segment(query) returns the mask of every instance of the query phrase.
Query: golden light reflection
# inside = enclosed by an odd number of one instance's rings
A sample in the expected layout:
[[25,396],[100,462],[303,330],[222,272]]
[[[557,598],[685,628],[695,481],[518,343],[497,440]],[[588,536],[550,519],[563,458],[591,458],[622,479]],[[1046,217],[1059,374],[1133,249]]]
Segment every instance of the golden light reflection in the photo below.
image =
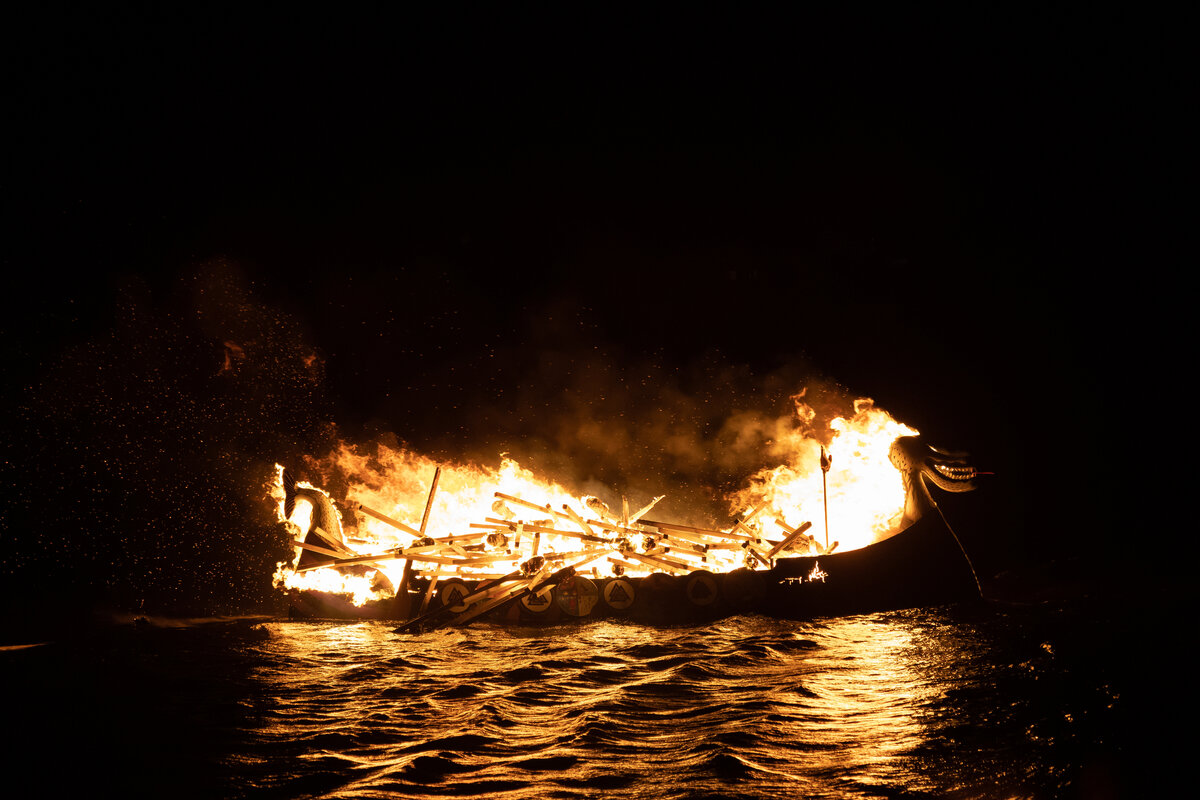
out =
[[[557,628],[484,627],[395,637],[387,623],[273,623],[262,646],[274,667],[257,675],[282,702],[281,715],[265,718],[263,734],[289,741],[344,731],[347,743],[339,757],[369,766],[332,796],[365,796],[423,780],[411,772],[424,755],[482,781],[525,775],[524,759],[561,760],[554,778],[586,781],[607,769],[638,775],[636,788],[647,796],[669,796],[680,774],[751,780],[769,796],[849,796],[897,786],[939,797],[942,790],[914,763],[938,729],[935,714],[973,644],[905,615],[872,615],[806,623],[737,616],[704,627],[656,628],[602,621]],[[379,742],[379,731],[389,731],[388,744],[373,748],[354,741]],[[840,782],[849,769],[859,785],[852,790]]]
[[[916,657],[919,645],[910,626],[875,617],[852,617],[836,620],[823,631],[822,648],[803,660],[799,677],[805,691],[802,695],[774,695],[774,700],[797,705],[803,710],[804,728],[791,734],[825,742],[826,747],[811,753],[817,767],[839,768],[852,750],[854,762],[868,766],[878,785],[892,785],[891,780],[908,772],[904,761],[927,739],[928,731],[923,709],[939,694],[929,681],[921,659]],[[789,674],[789,669],[781,667],[780,673]]]

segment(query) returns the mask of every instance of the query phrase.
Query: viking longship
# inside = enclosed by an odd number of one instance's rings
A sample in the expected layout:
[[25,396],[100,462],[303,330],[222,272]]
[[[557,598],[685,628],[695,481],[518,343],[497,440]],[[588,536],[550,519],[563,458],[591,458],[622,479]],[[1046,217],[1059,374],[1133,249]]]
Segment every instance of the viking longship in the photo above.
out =
[[[980,587],[967,553],[930,494],[929,485],[951,492],[970,491],[977,473],[963,455],[929,448],[918,436],[899,436],[887,454],[905,486],[903,522],[894,533],[861,548],[839,551],[836,542],[817,542],[809,522],[793,527],[779,521],[769,535],[751,511],[723,529],[692,526],[645,518],[652,505],[636,513],[582,515],[566,503],[559,509],[498,492],[493,509],[517,508],[536,513],[520,520],[511,512],[471,524],[471,532],[434,536],[425,533],[440,470],[435,474],[419,529],[360,503],[343,502],[340,510],[328,494],[280,469],[283,493],[282,514],[293,537],[294,560],[280,569],[298,575],[324,569],[371,580],[372,599],[358,601],[338,589],[288,588],[289,614],[298,618],[372,618],[398,621],[398,631],[418,631],[485,620],[535,626],[615,617],[654,625],[699,622],[751,612],[781,618],[806,619],[948,603],[979,596]],[[363,554],[349,547],[343,536],[342,512],[351,510],[393,527],[411,539],[410,545]],[[404,565],[398,581],[388,578],[380,565]]]

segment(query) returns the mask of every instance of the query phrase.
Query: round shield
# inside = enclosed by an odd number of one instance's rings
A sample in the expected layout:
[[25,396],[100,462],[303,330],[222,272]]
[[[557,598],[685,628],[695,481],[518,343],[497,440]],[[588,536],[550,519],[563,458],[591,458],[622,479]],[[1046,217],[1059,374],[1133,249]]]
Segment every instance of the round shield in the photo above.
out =
[[583,617],[591,613],[599,598],[599,592],[594,582],[579,575],[569,577],[559,584],[556,592],[558,605],[563,611],[572,616]]
[[690,603],[697,606],[708,606],[715,602],[718,596],[718,587],[716,578],[712,573],[705,570],[698,570],[689,574],[685,580],[685,595]]
[[632,607],[636,597],[636,590],[634,585],[630,580],[618,577],[606,582],[603,591],[603,598],[606,604],[615,611],[622,611]]
[[449,579],[439,584],[437,591],[438,599],[444,607],[449,607],[452,612],[459,613],[464,611],[469,607],[461,601],[470,594],[469,588],[464,581],[456,579]]
[[553,597],[553,591],[551,587],[547,587],[536,593],[531,593],[521,598],[520,603],[526,610],[534,614],[538,614],[546,611],[550,608]]

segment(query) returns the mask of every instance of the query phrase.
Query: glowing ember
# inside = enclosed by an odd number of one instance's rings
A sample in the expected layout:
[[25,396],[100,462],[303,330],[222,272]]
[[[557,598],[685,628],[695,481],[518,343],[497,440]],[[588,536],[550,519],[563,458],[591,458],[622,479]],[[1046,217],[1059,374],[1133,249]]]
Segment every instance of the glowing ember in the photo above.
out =
[[[355,605],[393,596],[408,561],[417,576],[428,577],[497,578],[545,560],[547,570],[569,564],[582,572],[642,576],[661,571],[683,574],[696,570],[726,572],[743,566],[766,567],[777,557],[862,548],[894,532],[902,518],[905,494],[901,477],[887,456],[896,437],[917,434],[866,399],[855,401],[852,417],[832,419],[826,431],[813,431],[814,410],[803,402],[803,393],[794,397],[797,422],[777,446],[786,462],[756,474],[728,502],[740,521],[693,527],[646,519],[660,496],[631,513],[627,501],[616,511],[595,497],[576,494],[502,456],[499,468],[440,464],[410,451],[379,446],[369,454],[345,444],[317,466],[320,473],[345,476],[349,485],[339,513],[348,552],[379,557],[355,560],[356,575],[332,568],[296,569],[302,550],[298,546],[291,564],[280,563],[274,577],[277,587],[351,595]],[[313,522],[311,502],[298,497],[289,519],[284,512],[283,468],[278,466],[270,493],[295,540],[301,540]],[[823,487],[822,444],[833,461]],[[438,481],[430,503],[430,490],[436,473]],[[816,567],[809,580],[822,579]],[[825,529],[827,491],[829,531]]]

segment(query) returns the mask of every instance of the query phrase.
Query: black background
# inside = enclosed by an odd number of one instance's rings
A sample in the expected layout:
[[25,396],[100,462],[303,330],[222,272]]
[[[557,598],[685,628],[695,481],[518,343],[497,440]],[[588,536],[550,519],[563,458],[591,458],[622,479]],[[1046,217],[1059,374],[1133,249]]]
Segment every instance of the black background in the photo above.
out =
[[[805,385],[830,398],[867,396],[941,446],[969,450],[996,478],[953,507],[986,573],[1080,556],[1113,564],[1142,521],[1122,504],[1139,490],[1149,409],[1172,396],[1174,378],[1151,365],[1158,336],[1144,327],[1170,325],[1172,285],[1155,278],[1161,180],[1171,169],[1169,117],[1181,102],[1167,22],[1092,9],[1019,15],[1005,10],[788,15],[446,13],[379,16],[208,6],[188,17],[148,6],[14,19],[9,38],[7,310],[3,323],[8,500],[3,511],[6,587],[19,599],[37,581],[102,607],[231,612],[261,606],[280,542],[255,485],[275,460],[298,464],[339,438],[369,442],[385,434],[435,458],[491,461],[503,450],[558,476],[659,495],[690,479],[717,493],[745,476],[664,455],[655,432],[665,425],[716,451],[722,422],[734,409],[778,416]],[[584,440],[572,425],[583,417],[621,434],[619,447]]]

